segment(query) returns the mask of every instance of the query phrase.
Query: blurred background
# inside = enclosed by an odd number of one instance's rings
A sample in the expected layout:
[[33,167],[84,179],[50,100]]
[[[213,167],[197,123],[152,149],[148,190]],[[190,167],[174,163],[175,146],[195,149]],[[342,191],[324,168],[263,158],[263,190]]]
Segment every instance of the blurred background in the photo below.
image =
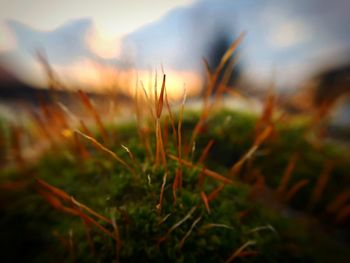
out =
[[1,113],[10,115],[19,110],[18,104],[29,103],[34,104],[37,92],[44,94],[52,84],[52,78],[61,84],[59,93],[62,98],[74,90],[82,89],[92,95],[112,93],[124,99],[133,94],[138,80],[146,84],[153,81],[156,71],[159,75],[164,71],[167,75],[167,86],[169,94],[173,99],[180,98],[185,86],[189,96],[197,97],[205,84],[205,71],[203,58],[207,59],[210,67],[214,69],[229,46],[243,31],[246,35],[238,51],[239,59],[230,79],[229,86],[258,101],[263,99],[272,84],[279,95],[281,105],[291,112],[307,112],[317,107],[326,106],[330,108],[333,126],[346,127],[350,121],[349,90],[350,62],[350,2],[346,0],[311,0],[299,1],[277,0],[136,0],[124,1],[118,0],[88,1],[0,0],[0,91]]

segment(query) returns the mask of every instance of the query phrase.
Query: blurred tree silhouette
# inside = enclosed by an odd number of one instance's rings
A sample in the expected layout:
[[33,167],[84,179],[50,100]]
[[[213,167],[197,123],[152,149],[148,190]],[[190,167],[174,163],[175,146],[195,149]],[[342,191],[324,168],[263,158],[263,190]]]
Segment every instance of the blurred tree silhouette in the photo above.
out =
[[319,73],[316,77],[318,84],[316,88],[315,93],[314,103],[317,107],[327,103],[331,105],[337,100],[341,97],[347,94],[350,94],[350,64],[346,64],[341,66],[332,68],[326,71]]
[[[218,66],[222,57],[229,48],[232,42],[232,35],[228,33],[224,30],[218,30],[215,37],[214,36],[213,41],[209,47],[207,53],[207,57],[209,65],[211,70],[215,70]],[[234,66],[233,70],[230,74],[227,84],[228,87],[233,87],[238,80],[240,76],[241,68],[239,64]],[[218,87],[218,83],[220,83],[225,73],[229,66],[232,62],[233,58],[237,51],[233,53],[233,54],[228,62],[227,62],[218,79],[218,82],[214,87],[213,92],[214,93]]]

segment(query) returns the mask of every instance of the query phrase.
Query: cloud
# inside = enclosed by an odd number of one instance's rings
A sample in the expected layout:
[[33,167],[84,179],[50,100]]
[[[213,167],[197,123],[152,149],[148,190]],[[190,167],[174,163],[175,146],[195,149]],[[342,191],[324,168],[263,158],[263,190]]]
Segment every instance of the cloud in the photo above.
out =
[[96,68],[98,64],[104,64],[109,67],[112,65],[118,65],[117,59],[104,58],[105,54],[107,58],[109,54],[104,50],[109,45],[113,46],[113,43],[104,42],[97,36],[97,32],[91,19],[86,18],[68,21],[64,24],[52,30],[46,31],[38,30],[16,20],[7,20],[6,24],[15,42],[12,48],[3,52],[0,57],[6,57],[0,63],[3,63],[10,71],[15,73],[20,78],[35,85],[46,85],[46,78],[43,74],[43,71],[36,58],[35,53],[38,51],[43,52],[54,69],[62,78],[70,83],[74,84],[78,83],[83,84],[87,83],[81,81],[83,74],[86,80],[93,82],[99,77]]
[[268,37],[268,41],[272,47],[280,49],[281,48],[287,48],[295,46],[303,43],[308,40],[311,34],[307,28],[306,24],[299,20],[293,20],[280,24],[269,30]]
[[7,25],[15,38],[17,50],[27,56],[32,56],[36,50],[44,50],[50,60],[51,63],[58,64],[68,64],[80,58],[84,58],[97,59],[97,56],[89,50],[86,43],[86,39],[91,32],[93,23],[90,19],[80,19],[76,20],[70,21],[59,27],[51,31],[43,31],[37,30],[18,21],[12,20],[7,20]]
[[[91,19],[73,20],[51,31],[40,31],[15,21],[9,24],[16,40],[18,49],[30,56],[35,48],[44,48],[53,66],[77,65],[76,69],[80,67],[79,61],[88,61],[99,62],[116,65],[120,67],[124,65],[123,61],[130,62],[131,66],[143,70],[158,68],[162,64],[166,70],[188,71],[190,70],[199,72],[203,69],[202,58],[207,57],[218,38],[220,29],[230,42],[242,31],[247,31],[247,36],[241,47],[243,71],[247,71],[254,79],[259,71],[261,76],[268,76],[274,67],[281,69],[280,78],[295,80],[298,72],[305,72],[305,67],[316,68],[318,64],[326,63],[331,55],[350,46],[350,36],[349,31],[344,25],[350,24],[350,18],[348,14],[349,1],[345,0],[328,1],[324,0],[294,1],[284,0],[200,0],[188,6],[184,6],[174,9],[161,18],[147,24],[124,36],[121,40],[115,39],[106,39],[106,35],[111,34],[115,26],[126,28],[124,21],[134,22],[133,17],[136,13],[121,12],[123,16],[112,16],[108,13],[110,19],[103,26],[109,26],[105,32],[97,31]],[[116,23],[112,18],[120,19],[120,24]],[[112,10],[107,10],[114,14]]]

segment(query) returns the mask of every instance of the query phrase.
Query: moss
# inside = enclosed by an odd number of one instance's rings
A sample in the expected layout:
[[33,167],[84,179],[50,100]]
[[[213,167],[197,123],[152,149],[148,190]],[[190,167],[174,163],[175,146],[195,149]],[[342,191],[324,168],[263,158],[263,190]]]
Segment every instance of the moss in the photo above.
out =
[[[310,222],[313,215],[294,216],[268,205],[261,200],[252,200],[252,187],[244,179],[245,167],[232,185],[225,186],[216,199],[210,202],[210,214],[202,202],[198,180],[200,170],[183,166],[183,188],[177,191],[176,205],[173,198],[172,185],[178,163],[169,159],[167,169],[155,166],[148,160],[134,124],[120,126],[109,126],[108,131],[115,140],[109,147],[138,171],[136,176],[105,154],[86,144],[91,156],[84,161],[65,146],[46,152],[35,165],[29,168],[29,173],[63,190],[104,216],[110,217],[113,212],[118,225],[122,242],[120,253],[120,262],[221,262],[227,260],[234,251],[247,242],[252,240],[256,243],[246,249],[255,255],[238,259],[243,262],[320,262],[330,260],[344,263],[349,255],[346,250],[323,231],[323,227],[314,227]],[[52,208],[37,194],[34,181],[28,178],[29,186],[21,190],[1,192],[1,218],[0,225],[2,248],[5,261],[60,262],[69,260],[80,262],[110,262],[116,259],[116,243],[94,227],[90,228],[94,251],[90,248],[85,227],[80,218],[65,214]],[[338,193],[346,188],[349,178],[347,173],[349,166],[342,151],[333,145],[327,145],[317,150],[304,136],[305,126],[300,121],[278,127],[278,136],[265,143],[254,157],[254,168],[261,170],[269,187],[274,190],[278,185],[288,162],[294,153],[301,154],[289,186],[304,178],[310,179],[310,184],[297,194],[289,205],[294,209],[305,211],[305,200],[308,200],[325,161],[330,158],[336,162],[333,175],[338,180],[330,180],[317,208],[322,209]],[[255,135],[256,116],[248,114],[223,110],[210,117],[196,142],[196,149],[193,161],[197,160],[210,139],[214,139],[215,143],[207,159],[207,167],[224,174],[250,148]],[[185,116],[183,126],[184,142],[188,141],[199,114],[190,113]],[[2,172],[2,182],[23,178],[19,171],[7,170]],[[161,214],[157,209],[163,177],[168,170],[167,181],[165,185],[163,204]],[[203,189],[208,194],[220,184],[207,176]],[[121,143],[128,146],[141,166],[134,163],[123,148],[119,147]],[[111,225],[100,223],[113,232]],[[175,147],[169,144],[169,151],[175,152]],[[175,225],[188,216],[181,225]],[[183,246],[179,245],[184,238]]]

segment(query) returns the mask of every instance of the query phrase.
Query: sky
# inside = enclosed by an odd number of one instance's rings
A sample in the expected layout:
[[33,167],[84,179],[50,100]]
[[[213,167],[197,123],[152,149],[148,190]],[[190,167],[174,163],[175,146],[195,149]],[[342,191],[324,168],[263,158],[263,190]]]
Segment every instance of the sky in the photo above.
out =
[[[68,30],[73,31],[76,26],[75,20],[85,20],[89,33],[86,40],[86,35],[82,35],[89,49],[98,56],[106,59],[115,57],[120,55],[120,41],[122,37],[147,24],[155,21],[174,8],[192,4],[193,0],[109,0],[101,0],[97,1],[89,0],[50,0],[0,0],[0,53],[11,53],[15,48],[19,51],[30,50],[31,54],[28,52],[11,56],[22,62],[8,63],[7,67],[23,80],[33,85],[44,86],[45,79],[37,62],[32,64],[32,48],[19,43],[21,38],[16,39],[16,37],[9,27],[9,21],[15,21],[38,32],[25,32],[25,42],[36,37],[41,38],[37,33],[49,34],[54,31],[59,31],[68,24]],[[96,69],[96,65],[90,60],[81,60],[79,61],[72,61],[63,65],[52,62],[55,69],[62,77],[80,85],[91,84],[98,87],[102,78],[113,78],[113,72],[108,68],[104,68],[103,77]],[[56,42],[61,46],[65,45],[59,35],[48,43]],[[65,53],[71,55],[75,52],[74,48],[65,49]],[[190,73],[186,72],[182,77],[188,77]],[[62,51],[56,56],[61,56]],[[148,76],[144,71],[143,75]]]
[[101,0],[97,1],[89,0],[26,0],[0,0],[0,50],[8,48],[13,45],[13,41],[4,23],[8,19],[14,19],[39,30],[46,31],[55,29],[70,20],[80,18],[89,18],[93,19],[95,25],[101,36],[108,40],[119,37],[128,33],[147,23],[154,21],[159,18],[172,8],[191,3],[194,0],[147,0]]
[[77,79],[85,85],[93,83],[98,86],[101,81],[114,78],[115,72],[111,71],[111,64],[121,68],[127,62],[138,71],[139,76],[148,76],[150,71],[163,65],[167,73],[172,76],[179,95],[183,86],[181,79],[192,80],[188,83],[201,83],[193,73],[200,73],[203,69],[202,57],[207,57],[209,50],[221,35],[232,41],[244,30],[247,34],[240,50],[240,61],[243,66],[243,75],[258,84],[270,83],[273,77],[281,88],[295,87],[323,67],[349,62],[350,38],[350,17],[347,12],[350,8],[350,0],[306,0],[302,1],[278,0],[176,0],[82,1],[0,0],[0,54],[10,54],[22,63],[12,65],[12,69],[33,78],[40,69],[34,62],[33,51],[39,47],[45,50],[52,65],[65,79]]

